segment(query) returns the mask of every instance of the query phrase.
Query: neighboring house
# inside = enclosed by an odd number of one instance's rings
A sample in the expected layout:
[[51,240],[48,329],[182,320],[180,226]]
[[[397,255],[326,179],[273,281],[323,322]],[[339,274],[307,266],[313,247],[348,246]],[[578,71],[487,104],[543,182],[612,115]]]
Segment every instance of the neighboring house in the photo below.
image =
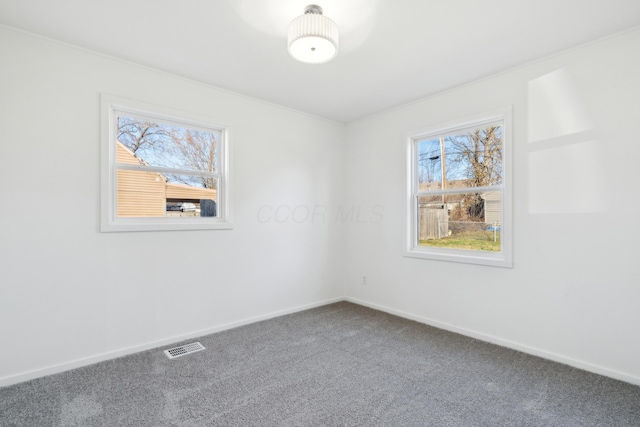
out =
[[[447,205],[447,209],[450,213],[457,207],[462,205],[463,194],[455,194],[448,194],[445,196],[431,196],[435,199],[420,202],[420,206],[432,208],[442,209],[445,201]],[[420,191],[440,190],[442,183],[440,182],[432,182],[430,183],[420,183],[419,186]],[[468,186],[467,180],[453,180],[447,182],[447,188],[450,189],[463,188]]]
[[481,196],[484,201],[484,205],[485,223],[492,224],[501,222],[501,212],[500,208],[501,206],[500,191],[492,191],[481,194]]
[[[117,171],[117,216],[122,217],[165,217],[167,202],[186,202],[193,203],[199,208],[202,200],[210,200],[214,203],[217,199],[216,190],[196,187],[183,184],[167,182],[167,178],[160,173],[122,170]],[[142,162],[135,154],[118,141],[116,159],[118,163],[141,164]]]
[[[500,196],[500,192],[496,191],[482,193],[481,196],[484,201],[484,207],[485,223],[490,224],[496,222],[501,223],[501,213],[500,209],[501,203]],[[463,195],[454,193],[444,196],[449,213],[458,206],[463,206]],[[442,209],[443,204],[442,196],[438,196],[436,201],[436,197],[432,200],[424,200],[419,203],[423,207],[434,209]],[[420,191],[439,190],[442,183],[438,182],[432,183],[419,183]],[[448,181],[447,186],[450,189],[465,187],[467,184],[464,180]]]

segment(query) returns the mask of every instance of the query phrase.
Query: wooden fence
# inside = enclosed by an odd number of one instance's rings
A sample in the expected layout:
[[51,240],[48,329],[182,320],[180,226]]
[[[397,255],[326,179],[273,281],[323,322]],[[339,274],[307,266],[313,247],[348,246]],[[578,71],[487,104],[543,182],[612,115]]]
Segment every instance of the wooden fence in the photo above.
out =
[[419,206],[419,240],[423,240],[438,239],[442,237],[448,236],[449,229],[448,224],[448,213],[447,209],[436,209],[426,206]]

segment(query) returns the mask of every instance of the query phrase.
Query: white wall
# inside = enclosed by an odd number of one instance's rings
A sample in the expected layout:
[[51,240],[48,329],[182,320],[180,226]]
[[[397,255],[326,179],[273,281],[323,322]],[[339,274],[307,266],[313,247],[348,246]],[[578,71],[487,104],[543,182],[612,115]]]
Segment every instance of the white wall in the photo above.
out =
[[[378,223],[367,221],[350,225],[347,237],[347,296],[352,300],[598,372],[640,384],[640,341],[637,334],[640,323],[640,273],[638,261],[640,240],[638,182],[640,148],[640,31],[634,31],[565,53],[426,99],[352,123],[347,126],[346,199],[362,205],[383,204],[385,217]],[[403,132],[487,111],[507,105],[514,105],[514,268],[508,269],[403,257],[404,153]],[[360,284],[363,273],[368,276],[368,286]]]
[[[0,348],[0,386],[197,334],[342,297],[339,231],[318,214],[335,209],[342,168],[343,125],[282,108],[155,71],[0,27],[0,196]],[[232,198],[235,228],[230,231],[99,233],[100,121],[99,94],[103,92],[203,115],[230,128]],[[306,218],[302,208],[293,219],[287,217],[288,208],[317,206],[317,216]],[[277,222],[257,213],[264,206],[283,207]]]

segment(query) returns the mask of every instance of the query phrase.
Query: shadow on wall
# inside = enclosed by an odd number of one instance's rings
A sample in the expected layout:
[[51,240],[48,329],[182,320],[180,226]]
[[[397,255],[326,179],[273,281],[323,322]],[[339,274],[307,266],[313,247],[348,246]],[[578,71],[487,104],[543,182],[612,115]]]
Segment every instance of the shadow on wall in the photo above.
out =
[[570,214],[603,212],[606,206],[605,165],[605,151],[595,136],[588,112],[579,90],[569,72],[566,68],[562,68],[530,81],[528,87],[528,142],[539,146],[533,147],[528,159],[529,214]]

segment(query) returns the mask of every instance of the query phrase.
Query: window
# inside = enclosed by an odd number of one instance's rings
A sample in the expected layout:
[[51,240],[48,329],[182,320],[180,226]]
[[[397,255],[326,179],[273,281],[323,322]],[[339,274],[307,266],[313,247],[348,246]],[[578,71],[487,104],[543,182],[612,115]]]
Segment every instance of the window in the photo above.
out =
[[137,231],[230,228],[228,198],[228,164],[227,133],[226,128],[209,123],[206,119],[172,111],[168,109],[103,95],[101,99],[102,105],[102,200],[101,231]]
[[508,267],[512,266],[511,245],[510,143],[511,123],[511,108],[494,113],[475,117],[457,122],[411,132],[407,136],[407,216],[405,256]]

